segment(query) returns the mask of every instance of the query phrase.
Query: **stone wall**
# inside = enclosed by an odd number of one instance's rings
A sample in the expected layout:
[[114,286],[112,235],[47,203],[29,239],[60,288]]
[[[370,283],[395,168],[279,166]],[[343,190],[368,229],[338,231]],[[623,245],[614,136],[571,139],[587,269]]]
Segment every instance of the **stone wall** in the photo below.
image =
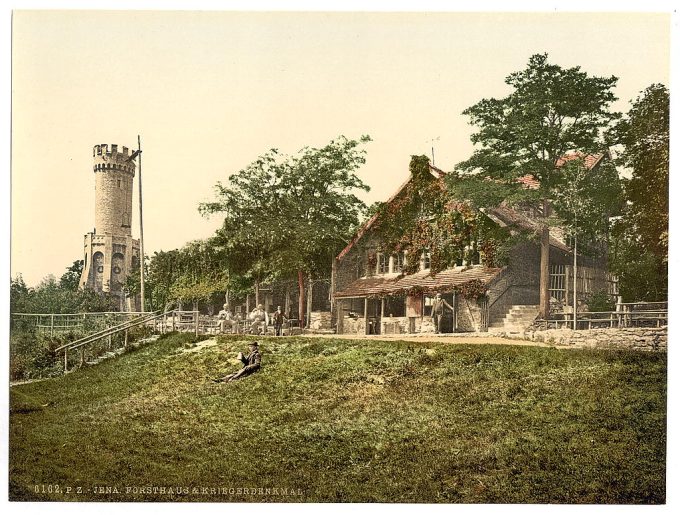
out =
[[310,329],[317,331],[322,331],[331,330],[331,311],[312,311],[310,314],[310,323],[309,325]]
[[633,328],[606,328],[586,330],[554,329],[527,332],[520,338],[556,345],[568,345],[581,348],[606,348],[627,349],[649,351],[667,351],[667,327],[655,328],[646,328],[637,327]]
[[358,318],[354,318],[347,316],[343,316],[342,325],[343,329],[342,334],[351,334],[366,335],[366,328],[365,319],[362,317]]

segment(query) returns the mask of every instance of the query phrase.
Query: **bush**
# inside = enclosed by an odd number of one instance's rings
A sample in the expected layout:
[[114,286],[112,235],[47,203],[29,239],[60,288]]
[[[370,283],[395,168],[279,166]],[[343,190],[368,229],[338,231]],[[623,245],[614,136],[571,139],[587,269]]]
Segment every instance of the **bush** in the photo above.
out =
[[589,311],[594,312],[614,311],[616,306],[615,300],[604,290],[601,290],[597,292],[592,294],[588,297],[587,303]]

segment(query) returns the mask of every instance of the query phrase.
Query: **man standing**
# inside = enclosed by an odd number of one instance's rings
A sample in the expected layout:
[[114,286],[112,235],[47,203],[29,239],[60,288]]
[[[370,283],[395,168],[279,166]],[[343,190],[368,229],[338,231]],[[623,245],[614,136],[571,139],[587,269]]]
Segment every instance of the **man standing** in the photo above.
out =
[[284,321],[288,319],[282,312],[281,306],[277,306],[277,310],[273,315],[273,319],[275,330],[275,336],[281,336],[282,332],[282,328]]
[[235,373],[229,374],[221,378],[212,380],[215,382],[229,382],[234,381],[251,374],[260,369],[261,363],[261,356],[259,350],[259,346],[257,341],[249,342],[249,352],[247,356],[244,356],[242,352],[238,353],[237,357],[243,364],[243,368]]
[[433,302],[432,307],[432,313],[431,315],[434,323],[435,329],[435,333],[441,333],[441,323],[444,313],[444,308],[445,306],[452,310],[454,309],[446,300],[442,299],[441,294],[437,293]]

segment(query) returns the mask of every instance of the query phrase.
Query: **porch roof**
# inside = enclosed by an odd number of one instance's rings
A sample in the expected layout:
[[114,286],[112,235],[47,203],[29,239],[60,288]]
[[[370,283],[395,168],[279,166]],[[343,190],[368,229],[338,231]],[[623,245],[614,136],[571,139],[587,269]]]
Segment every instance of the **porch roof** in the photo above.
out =
[[356,280],[341,291],[335,293],[334,298],[351,298],[403,294],[418,291],[428,293],[452,291],[455,287],[476,279],[480,280],[488,284],[493,278],[501,272],[502,268],[489,268],[481,266],[474,266],[470,268],[459,267],[445,270],[433,276],[427,270],[404,276],[395,275],[361,278]]

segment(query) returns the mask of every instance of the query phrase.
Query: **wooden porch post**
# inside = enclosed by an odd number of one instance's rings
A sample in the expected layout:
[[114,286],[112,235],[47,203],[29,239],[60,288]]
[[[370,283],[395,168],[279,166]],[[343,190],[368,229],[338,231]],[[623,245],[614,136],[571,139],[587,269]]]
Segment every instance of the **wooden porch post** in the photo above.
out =
[[457,328],[457,306],[457,293],[455,290],[453,293],[452,304],[453,308],[452,313],[452,332],[456,332]]
[[382,330],[384,317],[385,303],[385,298],[383,297],[381,297],[381,301],[380,326],[380,334],[384,333],[383,332]]
[[368,313],[368,296],[363,299],[365,300],[364,305],[364,312],[365,330],[365,334],[368,335],[369,334]]

